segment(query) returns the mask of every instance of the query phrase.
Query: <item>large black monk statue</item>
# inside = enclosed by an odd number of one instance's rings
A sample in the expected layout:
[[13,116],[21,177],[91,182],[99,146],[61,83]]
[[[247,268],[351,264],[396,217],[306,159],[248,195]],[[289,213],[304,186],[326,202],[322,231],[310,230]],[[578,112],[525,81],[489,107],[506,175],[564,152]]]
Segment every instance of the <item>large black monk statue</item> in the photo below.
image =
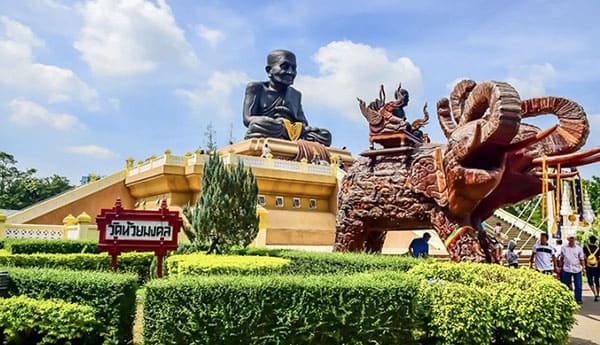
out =
[[327,130],[309,126],[301,106],[301,93],[291,86],[296,76],[296,58],[293,52],[283,50],[275,50],[268,55],[265,69],[270,81],[262,82],[250,82],[246,89],[243,112],[244,124],[248,129],[245,136],[246,139],[260,137],[278,138],[294,141],[300,139],[317,142],[327,146],[331,145],[331,133]]

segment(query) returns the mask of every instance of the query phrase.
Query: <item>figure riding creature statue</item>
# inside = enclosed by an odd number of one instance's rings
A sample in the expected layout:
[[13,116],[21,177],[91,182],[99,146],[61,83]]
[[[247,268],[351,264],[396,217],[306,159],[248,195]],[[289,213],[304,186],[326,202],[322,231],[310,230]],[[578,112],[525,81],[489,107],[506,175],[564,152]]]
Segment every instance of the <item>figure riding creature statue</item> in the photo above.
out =
[[[478,84],[471,80],[463,80],[454,87],[449,99],[444,98],[437,102],[437,114],[440,125],[449,142],[445,145],[424,144],[408,136],[407,127],[397,126],[399,118],[392,113],[400,104],[399,99],[384,104],[381,98],[367,107],[359,100],[360,109],[370,124],[370,141],[376,143],[383,138],[383,149],[375,149],[362,153],[343,180],[339,195],[335,245],[335,251],[381,251],[387,231],[425,229],[434,228],[445,245],[453,261],[493,262],[490,245],[481,223],[500,207],[528,199],[542,192],[542,165],[555,167],[559,174],[561,169],[600,161],[600,148],[577,152],[585,143],[589,130],[586,114],[579,104],[561,97],[545,97],[521,100],[516,90],[506,82],[485,81]],[[558,124],[543,131],[533,125],[525,124],[520,120],[544,114],[555,114],[558,118]],[[382,133],[385,128],[396,128],[395,132]],[[396,134],[396,141],[384,141]]]

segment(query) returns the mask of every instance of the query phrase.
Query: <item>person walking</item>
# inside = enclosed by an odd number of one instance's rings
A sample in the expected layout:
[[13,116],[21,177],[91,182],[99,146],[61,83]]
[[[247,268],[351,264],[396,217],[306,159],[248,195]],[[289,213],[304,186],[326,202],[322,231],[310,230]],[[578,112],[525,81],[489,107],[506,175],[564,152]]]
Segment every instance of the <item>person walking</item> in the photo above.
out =
[[496,238],[499,238],[502,234],[502,226],[500,222],[497,222],[494,228],[494,234]]
[[428,242],[432,235],[426,232],[421,238],[416,238],[412,240],[409,246],[409,251],[412,256],[416,258],[423,257],[427,257],[429,250],[429,246]]
[[591,290],[594,295],[594,302],[599,302],[600,286],[600,248],[597,244],[597,239],[593,234],[589,239],[589,244],[583,247],[586,264],[585,265],[586,274],[589,286]]
[[572,282],[574,283],[574,288],[573,286],[575,300],[578,304],[582,304],[582,270],[585,265],[585,258],[583,250],[580,246],[575,243],[575,234],[569,234],[567,238],[568,244],[562,247],[559,259],[559,265],[562,269],[561,277],[561,281],[565,284],[570,287]]
[[553,271],[558,268],[556,260],[556,254],[554,249],[548,242],[548,234],[543,232],[540,236],[540,240],[533,246],[529,264],[529,268],[534,268],[538,271],[545,274],[553,274]]
[[505,254],[505,259],[509,267],[518,268],[518,260],[520,253],[520,252],[515,251],[516,247],[516,241],[514,240],[510,240],[508,244],[508,246],[507,250]]

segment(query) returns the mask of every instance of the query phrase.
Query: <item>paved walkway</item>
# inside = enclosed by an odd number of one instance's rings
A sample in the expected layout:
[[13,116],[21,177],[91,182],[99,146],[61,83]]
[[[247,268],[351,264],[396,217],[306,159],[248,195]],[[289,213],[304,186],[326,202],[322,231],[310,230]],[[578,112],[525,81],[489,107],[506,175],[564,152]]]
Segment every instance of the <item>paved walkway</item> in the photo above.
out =
[[583,303],[577,317],[576,315],[577,323],[571,333],[571,338],[570,345],[600,345],[600,302],[593,302],[593,295],[586,282],[584,280],[585,285],[583,291]]

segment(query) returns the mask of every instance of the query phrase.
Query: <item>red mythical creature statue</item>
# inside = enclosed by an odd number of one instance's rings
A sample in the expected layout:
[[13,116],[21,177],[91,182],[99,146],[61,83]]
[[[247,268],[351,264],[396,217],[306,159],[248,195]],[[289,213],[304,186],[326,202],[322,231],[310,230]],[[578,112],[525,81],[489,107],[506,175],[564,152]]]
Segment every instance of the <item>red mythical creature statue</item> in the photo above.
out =
[[[579,104],[561,97],[545,97],[521,100],[516,90],[506,82],[485,81],[478,84],[471,80],[463,80],[455,86],[449,99],[444,98],[437,102],[437,113],[441,128],[448,140],[446,145],[430,144],[419,141],[386,141],[383,149],[364,152],[351,168],[343,181],[339,195],[335,245],[335,251],[360,251],[377,252],[381,250],[387,231],[434,228],[446,246],[452,260],[460,261],[493,262],[487,235],[482,228],[482,221],[490,217],[497,208],[530,198],[542,192],[541,165],[572,167],[600,161],[600,148],[577,152],[585,142],[590,131],[585,112]],[[381,98],[367,107],[359,100],[360,109],[370,124],[371,142],[378,142],[378,135],[393,135],[390,131],[384,133],[384,128],[397,128],[397,132],[406,131],[406,127],[396,127],[398,118],[390,115],[399,105],[399,99],[386,103]],[[543,114],[555,114],[558,118],[558,125],[544,130],[520,121]]]

